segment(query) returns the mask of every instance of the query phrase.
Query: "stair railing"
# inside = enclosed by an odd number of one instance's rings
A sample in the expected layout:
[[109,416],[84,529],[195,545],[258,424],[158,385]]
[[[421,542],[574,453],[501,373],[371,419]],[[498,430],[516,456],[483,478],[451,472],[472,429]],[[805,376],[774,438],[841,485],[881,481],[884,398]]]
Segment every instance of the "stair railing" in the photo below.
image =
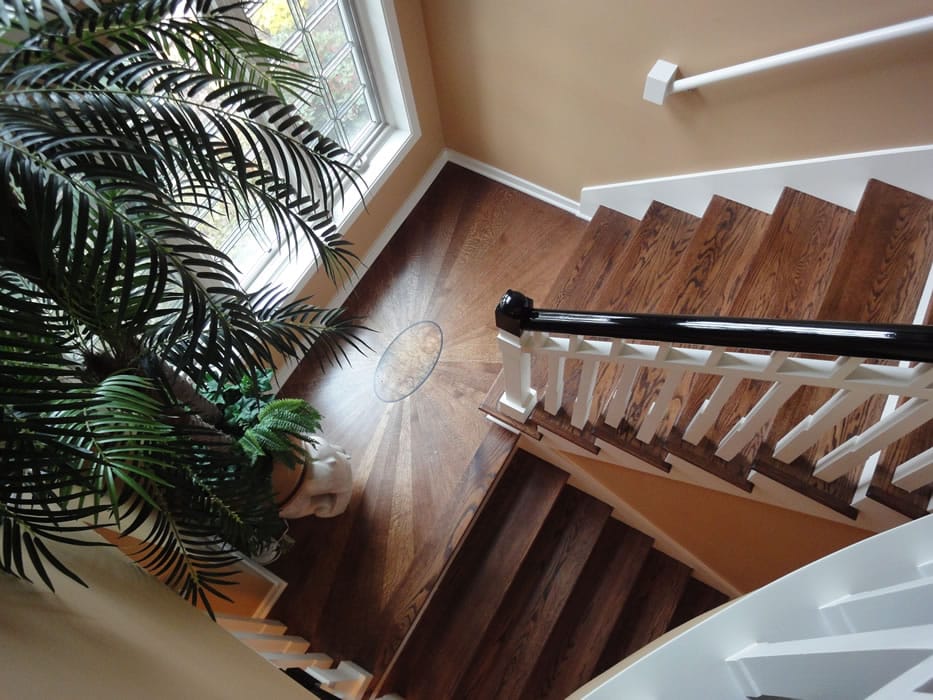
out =
[[713,83],[807,60],[926,32],[933,31],[933,15],[897,24],[845,37],[711,71],[694,76],[676,79],[678,66],[668,61],[658,60],[647,76],[643,97],[647,101],[662,105],[667,96],[673,93],[688,91]]
[[[846,440],[816,460],[814,474],[827,482],[834,480],[933,418],[933,326],[881,325],[827,322],[569,311],[535,308],[532,299],[510,289],[496,306],[498,341],[503,361],[504,390],[497,404],[501,413],[520,423],[529,419],[543,393],[542,409],[556,416],[564,404],[566,361],[578,361],[581,366],[578,388],[570,414],[571,427],[581,429],[597,418],[617,430],[630,405],[639,370],[646,367],[662,370],[664,379],[654,401],[641,419],[634,437],[650,444],[668,414],[677,389],[687,373],[718,376],[720,382],[690,420],[681,438],[692,445],[700,445],[743,380],[759,380],[771,384],[765,395],[716,444],[715,456],[727,461],[736,457],[775,417],[786,402],[802,385],[835,389],[830,400],[774,442],[773,457],[787,464],[803,456],[838,422],[875,395],[902,397],[900,404],[862,432]],[[902,463],[895,472],[894,483],[911,491],[933,482],[933,447]],[[609,365],[619,368],[605,403],[592,411],[599,370]],[[543,359],[546,379],[533,386],[532,358]],[[898,365],[878,364],[877,360],[907,361]],[[814,360],[812,354],[830,357]]]

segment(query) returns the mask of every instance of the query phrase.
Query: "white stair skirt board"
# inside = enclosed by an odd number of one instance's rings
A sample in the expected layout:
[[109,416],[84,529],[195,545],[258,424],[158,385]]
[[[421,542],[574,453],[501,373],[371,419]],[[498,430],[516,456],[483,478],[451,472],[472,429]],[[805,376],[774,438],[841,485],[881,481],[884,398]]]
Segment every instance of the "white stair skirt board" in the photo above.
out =
[[308,649],[310,645],[308,641],[302,637],[277,634],[267,634],[247,632],[233,632],[233,636],[255,651],[288,654],[304,654]]
[[671,471],[667,474],[671,478],[700,487],[751,500],[762,501],[763,499],[757,498],[754,494],[739,488],[725,480],[673,454],[668,454],[665,458],[666,462],[671,465]]
[[229,632],[248,632],[260,634],[285,634],[287,627],[285,624],[278,621],[264,618],[255,618],[243,616],[216,614],[216,623]]
[[[665,472],[645,461],[598,438],[594,441],[599,450],[599,454],[594,454],[581,450],[577,453],[596,460],[641,472],[654,476],[665,477]],[[562,446],[561,449],[565,451],[574,452],[571,450],[565,450]]]
[[292,654],[278,653],[262,653],[261,656],[278,668],[304,668],[313,667],[330,668],[334,663],[332,658],[326,654],[320,653]]
[[332,669],[322,668],[310,668],[306,669],[308,673],[320,682],[323,689],[345,700],[361,700],[372,679],[372,674],[352,662],[342,660],[337,667]]
[[[445,152],[447,160],[502,184],[506,185],[551,205],[569,212],[580,217],[580,203],[532,182],[451,149],[446,149]],[[582,217],[588,220],[593,215]]]
[[772,643],[756,643],[725,661],[748,698],[764,695],[792,698],[820,698],[824,700],[848,700],[867,697],[933,655],[933,626],[913,626],[911,627]]
[[933,686],[930,681],[933,677],[933,655],[925,661],[917,665],[871,695],[864,700],[929,700],[933,691]]
[[883,531],[910,522],[910,518],[867,496],[868,484],[861,484],[856,492],[852,502],[853,506],[859,510],[858,526],[877,532]]
[[[819,609],[846,596],[885,588],[920,578],[920,567],[933,560],[933,518],[923,518],[859,542],[801,568],[741,598],[639,658],[610,669],[571,696],[575,700],[614,700],[618,698],[715,698],[719,700],[742,700],[748,696],[723,660],[743,655],[751,658],[762,654],[750,648],[764,641],[776,644],[801,639],[803,644],[812,644],[808,651],[819,652],[815,645],[823,644],[825,652],[837,652],[819,638],[826,638],[828,626]],[[800,670],[783,674],[791,680],[813,678],[814,684],[801,693],[772,693],[784,697],[831,698],[838,695],[821,694],[824,673],[834,684],[838,679],[837,671],[818,659],[817,671],[811,676]],[[911,647],[912,641],[899,635],[864,637],[875,632],[847,636],[851,643],[842,651],[855,651],[888,646],[894,650]],[[926,628],[908,628],[904,635],[916,635],[911,629],[922,629],[920,645],[927,644],[923,659],[930,655],[933,644],[933,630]],[[841,697],[863,699],[894,678],[882,679],[874,688]],[[791,656],[802,649],[785,648]],[[780,652],[782,647],[772,646],[769,653]],[[873,668],[874,660],[859,665]],[[883,700],[902,699],[896,694]]]
[[702,215],[713,195],[719,195],[766,212],[772,212],[784,187],[790,187],[853,210],[857,207],[867,180],[874,178],[933,199],[933,145],[915,146],[719,170],[588,187],[581,191],[580,212],[584,218],[591,219],[599,206],[606,206],[638,219],[643,217],[653,199],[698,216]]
[[878,630],[915,625],[933,625],[933,577],[926,577],[867,592],[848,595],[838,600],[820,607],[820,611],[828,622],[832,631],[838,634]]
[[753,494],[757,500],[786,509],[793,510],[816,517],[864,529],[869,529],[869,523],[864,522],[860,512],[858,519],[854,520],[805,496],[790,488],[756,471],[752,470],[749,475],[749,479],[754,485]]
[[[678,560],[693,569],[693,577],[733,598],[743,594],[739,588],[683,546],[675,539],[619,496],[605,487],[572,460],[572,455],[564,454],[562,448],[547,444],[550,435],[541,441],[532,440],[523,435],[519,439],[518,447],[554,465],[570,474],[569,484],[595,498],[613,507],[612,517],[640,531],[654,539],[654,547],[659,551]],[[590,456],[588,452],[583,455]]]

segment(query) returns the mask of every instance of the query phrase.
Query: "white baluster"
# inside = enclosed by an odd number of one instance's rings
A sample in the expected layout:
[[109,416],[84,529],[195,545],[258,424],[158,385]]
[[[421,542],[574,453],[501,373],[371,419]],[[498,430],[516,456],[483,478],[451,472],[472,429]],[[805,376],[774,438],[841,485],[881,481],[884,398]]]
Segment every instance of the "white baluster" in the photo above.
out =
[[547,367],[548,365],[548,379],[544,402],[545,411],[552,415],[556,415],[561,407],[564,390],[564,372],[566,359],[565,355],[554,352],[548,354]]
[[773,455],[776,459],[789,463],[801,456],[804,452],[814,445],[827,430],[849,414],[870,397],[869,393],[860,392],[843,389],[837,392],[813,414],[802,421],[777,442]]
[[933,403],[921,398],[912,398],[897,408],[894,412],[883,418],[860,434],[851,438],[818,460],[814,471],[815,475],[827,481],[831,481],[846,474],[852,469],[861,465],[875,452],[881,450],[923,424],[933,416]]
[[531,356],[527,349],[532,341],[532,337],[518,337],[499,329],[497,339],[502,356],[505,390],[499,399],[499,409],[508,416],[516,420],[524,422],[532,412],[537,402],[537,393],[531,386]]
[[896,468],[893,478],[893,483],[900,488],[911,491],[921,488],[933,482],[933,446],[903,463]]
[[[586,358],[582,362],[581,375],[577,395],[572,409],[571,424],[573,428],[582,429],[589,419],[599,367],[599,360]],[[582,337],[578,337],[574,351],[585,351],[586,342]]]
[[668,372],[665,382],[642,423],[637,435],[638,440],[648,443],[652,440],[666,414],[674,394],[680,383],[685,373],[685,369],[673,369]]
[[793,394],[799,387],[798,383],[782,382],[774,383],[762,398],[749,413],[738,421],[720,443],[715,455],[720,458],[727,461],[734,458],[768,422],[772,420],[780,408]]
[[722,378],[709,398],[704,401],[701,407],[691,420],[683,436],[684,440],[692,444],[697,445],[714,425],[726,403],[733,394],[743,379],[740,375],[730,375]]
[[622,371],[611,396],[605,412],[604,422],[613,428],[618,428],[628,406],[639,367],[636,363],[623,365]]

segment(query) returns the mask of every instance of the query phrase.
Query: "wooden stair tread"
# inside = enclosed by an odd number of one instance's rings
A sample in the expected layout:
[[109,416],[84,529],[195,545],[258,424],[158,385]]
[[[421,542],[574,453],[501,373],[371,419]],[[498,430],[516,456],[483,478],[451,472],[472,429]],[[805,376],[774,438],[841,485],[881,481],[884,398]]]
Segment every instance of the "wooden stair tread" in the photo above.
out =
[[[624,249],[614,256],[601,252],[590,257],[600,258],[605,255],[606,262],[593,270],[585,261],[580,277],[594,282],[581,283],[589,292],[586,306],[575,306],[592,310],[610,310],[649,313],[657,311],[657,303],[669,286],[675,267],[668,261],[679,259],[687,248],[700,221],[697,217],[655,201],[649,208],[634,233],[628,236]],[[588,431],[575,429],[569,424],[580,378],[580,363],[569,363],[565,372],[565,388],[561,411],[554,417],[538,407],[532,417],[537,424],[591,451],[596,451],[593,441],[587,438]],[[594,408],[601,406],[612,383],[613,368],[603,367],[600,372],[593,401]]]
[[[660,294],[655,312],[669,314],[720,315],[733,305],[754,257],[767,231],[769,216],[763,212],[722,197],[714,196],[699,222],[687,247],[674,267],[673,277]],[[664,374],[657,370],[643,370],[639,375],[632,402],[617,432],[599,420],[596,429],[600,438],[666,471],[669,467],[664,460],[664,446],[637,444],[632,441],[646,409],[655,398],[663,386]],[[659,439],[666,436],[675,422],[696,378],[689,374],[680,383],[658,432]]]
[[[795,190],[785,189],[771,217],[763,240],[736,295],[735,302],[725,311],[726,315],[741,317],[800,319],[813,319],[822,305],[831,278],[849,235],[854,215],[851,211]],[[768,386],[765,382],[745,380],[740,385],[701,444],[703,450],[712,456],[716,446],[738,419],[746,414],[764,394]],[[691,417],[696,413],[718,384],[717,377],[697,377],[677,425],[677,433],[683,434]],[[729,467],[739,469],[743,478],[747,476],[764,435],[753,440]],[[838,503],[839,508],[849,505],[847,501]],[[712,463],[721,466],[722,460]]]
[[530,673],[580,574],[610,515],[612,507],[569,486],[564,488],[540,532],[469,666],[469,671],[452,697],[459,698],[516,698]]
[[453,532],[436,532],[433,537],[427,540],[398,585],[387,609],[404,611],[396,618],[391,620],[384,638],[379,641],[378,651],[372,672],[376,678],[389,677],[394,667],[400,650],[434,594],[443,573],[462,546],[472,528],[491,500],[497,484],[504,474],[517,442],[517,436],[497,426],[492,426],[475,452],[456,490],[459,497],[453,500],[448,507],[453,512],[443,521],[459,523]]
[[[933,496],[933,483],[914,491],[907,491],[893,483],[894,471],[905,461],[929,449],[933,444],[933,421],[929,421],[923,426],[892,444],[882,452],[867,491],[869,497],[911,518],[917,518],[926,515]],[[933,325],[933,304],[931,304],[924,319],[924,325]]]
[[545,308],[556,308],[569,310],[592,309],[595,300],[603,290],[617,261],[638,229],[640,222],[619,212],[601,206],[586,228],[582,241],[558,273],[555,284],[545,299],[537,302],[538,306]]
[[695,578],[691,577],[688,582],[668,626],[668,631],[676,628],[711,610],[715,609],[729,600],[728,596]]
[[[817,316],[821,320],[837,320],[870,323],[912,323],[926,282],[926,273],[933,264],[933,201],[896,187],[872,179],[867,186],[854,220],[853,227]],[[880,418],[886,397],[876,396],[871,397],[841,421],[796,463],[785,468],[777,460],[774,467],[787,472],[785,478],[798,480],[805,487],[813,483],[812,466],[818,458],[851,437],[860,433]],[[813,413],[834,394],[833,390],[803,387],[784,406],[772,425],[771,442],[775,442],[801,421]],[[842,497],[851,499],[858,485],[860,469],[836,480],[834,487]],[[904,445],[900,450],[910,452],[910,446]]]
[[653,548],[648,556],[631,593],[615,624],[595,670],[599,674],[660,636],[667,630],[690,576],[690,568]]
[[[458,554],[439,585],[435,595],[395,665],[394,679],[386,683],[385,690],[394,690],[410,700],[449,697],[460,681],[474,653],[534,542],[538,531],[545,521],[567,478],[566,473],[520,450],[513,458]],[[424,659],[432,659],[430,664],[419,663]]]
[[562,700],[592,678],[601,653],[612,631],[615,620],[611,612],[621,610],[651,549],[652,539],[616,520],[610,520],[604,529],[542,651],[521,695],[525,698],[544,698]]

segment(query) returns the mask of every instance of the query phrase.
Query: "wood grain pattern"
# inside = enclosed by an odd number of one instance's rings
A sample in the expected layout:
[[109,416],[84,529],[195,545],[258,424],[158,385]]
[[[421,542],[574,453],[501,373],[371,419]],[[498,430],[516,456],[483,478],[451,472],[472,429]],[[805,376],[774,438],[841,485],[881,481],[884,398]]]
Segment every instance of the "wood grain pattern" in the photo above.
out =
[[[893,482],[894,471],[904,462],[933,446],[933,421],[928,421],[926,424],[889,446],[881,455],[867,492],[868,497],[878,501],[890,508],[912,518],[924,517],[927,513],[933,496],[933,485],[929,485],[911,492],[897,486]],[[933,305],[931,305],[924,320],[925,325],[933,325]]]
[[514,698],[518,696],[531,672],[610,515],[611,507],[571,487],[566,487],[560,495],[487,632],[468,667],[469,671],[454,694],[453,698]]
[[[838,260],[847,241],[854,214],[850,211],[797,191],[785,189],[771,218],[765,237],[727,314],[742,317],[795,319],[813,319],[821,307]],[[745,380],[725,408],[707,438],[717,444],[738,420],[747,413],[769,388],[766,382]],[[717,378],[707,377],[697,381],[678,428],[683,432],[689,419],[718,384]],[[743,452],[748,464],[752,463],[764,436],[755,437]]]
[[[855,217],[853,227],[817,316],[821,320],[836,320],[871,323],[912,323],[921,297],[928,271],[933,263],[933,201],[873,179],[868,184]],[[860,433],[880,418],[886,396],[874,396],[838,423],[807,452],[804,460],[786,468],[787,479],[797,480],[806,488],[814,483],[810,475],[817,459],[851,437]],[[801,421],[813,413],[832,396],[832,390],[804,387],[786,404],[773,423],[770,440],[773,444]],[[833,489],[844,499],[851,499],[858,485],[860,470],[856,470],[834,482]],[[895,448],[899,454],[908,454],[913,448],[907,442]],[[881,473],[892,470],[886,464]],[[778,461],[774,468],[782,468]]]
[[523,698],[547,698],[553,700],[561,700],[592,678],[599,658],[613,628],[616,616],[613,611],[622,611],[651,548],[652,541],[649,537],[612,519],[604,529],[559,619],[555,625],[530,677],[521,694]]
[[451,697],[467,670],[470,661],[528,555],[567,478],[567,474],[520,450],[511,462],[499,485],[448,571],[422,621],[403,650],[394,672],[386,687],[400,693],[409,700]]
[[655,639],[666,631],[690,577],[690,570],[687,566],[656,550],[652,550],[646,560],[633,589],[616,623],[597,665],[596,674],[600,673]]
[[427,540],[416,554],[418,565],[410,567],[398,585],[386,609],[397,612],[390,620],[378,646],[379,654],[372,668],[376,670],[376,691],[395,673],[400,653],[437,591],[437,584],[463,545],[481,513],[486,509],[496,484],[505,471],[504,467],[514,452],[517,436],[493,425],[476,451],[457,491],[464,500],[449,505],[450,515],[441,520],[448,521],[458,516],[459,522],[452,532],[437,531],[433,538]]
[[[612,293],[611,285],[616,284],[613,275],[622,260],[626,260],[641,225],[639,221],[605,208],[600,208],[588,226],[583,241],[564,263],[557,276],[557,282],[548,297],[538,306],[571,310],[597,310],[601,299]],[[548,414],[539,403],[530,418],[532,422],[545,428],[584,449],[598,454],[594,437],[588,429],[576,429],[570,424],[573,402],[578,392],[581,370],[580,361],[567,361],[565,369],[565,386],[561,410],[555,415]],[[611,382],[611,369],[602,367],[597,382],[597,395],[593,404],[598,406],[601,394]],[[535,386],[547,389],[546,367],[544,362],[534,365],[532,378]]]
[[[471,492],[485,477],[471,469],[471,459],[491,425],[476,409],[501,368],[492,311],[503,291],[511,286],[543,299],[554,283],[553,272],[579,243],[586,224],[574,216],[451,164],[447,166],[374,264],[364,275],[346,304],[351,314],[362,316],[375,332],[365,337],[375,351],[366,357],[354,356],[350,366],[321,372],[313,361],[302,362],[281,394],[305,398],[324,415],[323,434],[352,453],[355,490],[348,512],[334,520],[306,519],[290,524],[297,545],[271,568],[290,583],[274,611],[291,629],[336,658],[350,658],[372,671],[393,655],[381,645],[397,643],[399,621],[411,615],[422,583],[439,574],[450,552],[445,547],[463,527],[464,514],[477,508]],[[385,404],[373,392],[373,374],[381,354],[397,334],[417,321],[432,320],[443,329],[444,346],[434,372],[414,394],[397,403]],[[415,575],[410,571],[429,565],[435,569]],[[413,585],[407,594],[399,593],[402,585]],[[434,545],[442,550],[427,555]]]
[[[666,295],[659,304],[659,313],[722,316],[737,303],[737,298],[754,259],[768,230],[769,216],[763,212],[715,195],[702,218],[687,250],[678,265]],[[676,423],[697,379],[696,375],[686,375],[677,388],[657,434],[661,438],[665,438]],[[654,395],[660,388],[660,376],[655,381]]]

